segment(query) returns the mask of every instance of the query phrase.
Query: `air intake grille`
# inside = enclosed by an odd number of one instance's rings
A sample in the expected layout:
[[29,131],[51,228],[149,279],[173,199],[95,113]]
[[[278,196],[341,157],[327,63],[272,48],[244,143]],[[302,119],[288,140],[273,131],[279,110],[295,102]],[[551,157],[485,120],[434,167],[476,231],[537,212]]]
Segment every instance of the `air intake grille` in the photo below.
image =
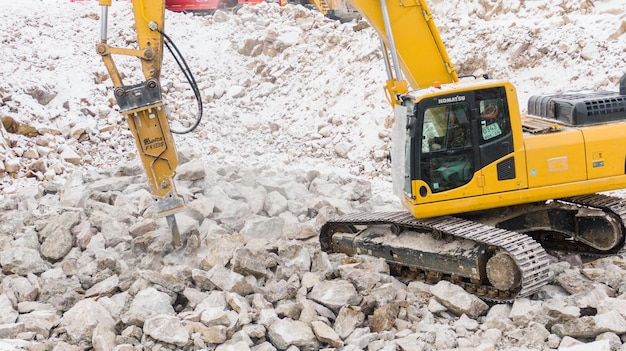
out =
[[514,159],[514,157],[511,157],[507,159],[502,161],[497,164],[497,168],[498,180],[500,181],[504,180],[515,179],[516,175]]
[[619,96],[617,97],[604,99],[600,99],[593,101],[588,101],[585,103],[587,108],[587,115],[597,115],[615,113],[626,113],[626,96]]

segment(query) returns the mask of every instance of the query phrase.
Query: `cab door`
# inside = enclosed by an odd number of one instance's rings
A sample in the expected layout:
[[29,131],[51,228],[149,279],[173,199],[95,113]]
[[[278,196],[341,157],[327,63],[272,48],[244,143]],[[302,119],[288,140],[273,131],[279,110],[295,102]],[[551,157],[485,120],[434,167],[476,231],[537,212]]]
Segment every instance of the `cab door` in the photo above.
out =
[[524,166],[523,153],[515,155],[514,140],[511,124],[511,119],[505,87],[495,87],[475,91],[475,99],[476,133],[479,153],[478,162],[479,175],[485,194],[489,194],[519,189],[525,186],[525,182],[520,181],[524,174]]
[[415,146],[416,162],[414,189],[413,193],[417,194],[416,203],[427,203],[478,195],[482,194],[482,188],[478,186],[478,180],[475,174],[479,163],[477,157],[478,140],[476,135],[474,118],[472,112],[471,92],[468,94],[457,94],[426,99],[419,103],[416,113],[419,131]]

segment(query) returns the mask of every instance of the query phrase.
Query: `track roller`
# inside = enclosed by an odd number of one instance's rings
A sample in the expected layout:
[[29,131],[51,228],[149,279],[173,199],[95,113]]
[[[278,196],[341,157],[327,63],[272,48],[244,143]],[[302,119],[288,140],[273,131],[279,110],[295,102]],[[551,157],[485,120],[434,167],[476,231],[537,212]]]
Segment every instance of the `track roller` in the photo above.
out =
[[496,289],[506,291],[513,290],[520,286],[521,280],[521,272],[515,260],[508,253],[502,252],[497,253],[488,260],[486,266],[486,272],[488,280]]

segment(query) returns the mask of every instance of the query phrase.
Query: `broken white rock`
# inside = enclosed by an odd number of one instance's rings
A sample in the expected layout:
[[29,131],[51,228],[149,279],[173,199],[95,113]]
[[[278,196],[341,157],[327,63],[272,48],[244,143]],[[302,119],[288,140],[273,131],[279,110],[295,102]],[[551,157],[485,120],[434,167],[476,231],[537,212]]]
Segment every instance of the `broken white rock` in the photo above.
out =
[[335,331],[335,330],[322,321],[312,321],[311,324],[312,329],[317,338],[320,342],[325,343],[332,347],[339,348],[343,347],[343,342],[341,337]]
[[356,328],[361,326],[365,319],[365,315],[358,306],[344,305],[340,310],[334,323],[333,328],[342,339],[347,338]]
[[98,326],[103,326],[112,331],[115,326],[115,321],[111,316],[108,311],[92,298],[88,298],[78,302],[73,307],[63,314],[60,323],[65,329],[70,341],[80,344],[91,344],[94,329]]
[[163,314],[166,315],[174,315],[175,312],[171,304],[170,297],[166,294],[157,290],[153,286],[139,291],[132,301],[129,309],[121,318],[124,323],[133,325],[142,326],[146,320],[154,316]]
[[353,305],[358,305],[362,298],[358,294],[353,284],[345,280],[334,280],[330,281],[322,281],[314,286],[308,296],[312,300],[317,302],[337,312],[346,304]]
[[474,295],[469,293],[460,287],[449,282],[445,281],[441,281],[432,287],[430,292],[445,306],[451,311],[459,316],[463,314],[475,319],[484,314],[489,310],[489,306],[484,302]]
[[13,307],[11,302],[6,294],[0,294],[0,324],[8,324],[15,323],[19,315],[19,314]]
[[285,318],[277,321],[270,326],[268,332],[268,336],[273,345],[280,350],[286,350],[292,345],[297,347],[301,350],[315,350],[319,349],[319,343],[314,333],[309,324],[301,321]]
[[189,334],[178,317],[167,315],[157,315],[148,319],[144,322],[143,329],[144,333],[155,339],[169,344],[173,344],[179,346],[185,346],[189,340]]
[[560,336],[583,337],[583,338],[594,337],[606,332],[611,332],[619,335],[620,334],[626,333],[626,321],[622,315],[617,311],[611,311],[606,313],[593,316],[586,316],[560,324],[557,324],[552,327],[552,332]]
[[207,272],[209,280],[217,287],[224,291],[228,291],[236,293],[242,296],[245,296],[254,292],[255,288],[246,280],[244,276],[222,266],[217,265]]
[[20,246],[15,247],[4,247],[0,253],[0,264],[4,273],[8,274],[12,273],[25,276],[30,273],[37,274],[46,271],[49,266],[47,262],[42,259],[40,252],[34,249]]
[[509,317],[517,326],[526,326],[530,321],[534,320],[539,311],[542,306],[540,301],[533,301],[527,298],[519,298],[514,301]]
[[[27,313],[21,313],[16,322],[24,325],[24,331],[40,335],[47,338],[50,334],[52,329],[58,325],[60,320],[59,316],[55,310],[38,310]],[[102,317],[106,319],[106,316]],[[105,322],[103,325],[107,325]]]
[[609,340],[602,340],[600,341],[596,341],[588,343],[580,343],[575,345],[564,347],[559,347],[558,350],[561,351],[611,351],[612,349]]
[[69,211],[53,217],[48,220],[48,223],[39,233],[40,240],[44,242],[41,245],[40,252],[44,257],[54,261],[62,258],[69,252],[73,245],[74,238],[72,234],[71,230],[80,220],[80,213],[75,211]]

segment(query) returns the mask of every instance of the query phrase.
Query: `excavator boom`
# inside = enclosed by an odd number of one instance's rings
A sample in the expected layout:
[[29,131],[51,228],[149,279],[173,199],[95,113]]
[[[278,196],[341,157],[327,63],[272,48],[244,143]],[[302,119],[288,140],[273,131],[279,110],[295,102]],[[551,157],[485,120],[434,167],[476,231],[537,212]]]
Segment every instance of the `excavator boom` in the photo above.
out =
[[[436,82],[444,84],[458,81],[457,74],[439,34],[430,11],[425,0],[410,0],[406,1],[392,0],[349,0],[350,4],[373,26],[388,48],[396,52],[398,57],[399,68],[403,71],[410,86],[414,89],[432,86]],[[402,80],[397,72],[395,80]]]

